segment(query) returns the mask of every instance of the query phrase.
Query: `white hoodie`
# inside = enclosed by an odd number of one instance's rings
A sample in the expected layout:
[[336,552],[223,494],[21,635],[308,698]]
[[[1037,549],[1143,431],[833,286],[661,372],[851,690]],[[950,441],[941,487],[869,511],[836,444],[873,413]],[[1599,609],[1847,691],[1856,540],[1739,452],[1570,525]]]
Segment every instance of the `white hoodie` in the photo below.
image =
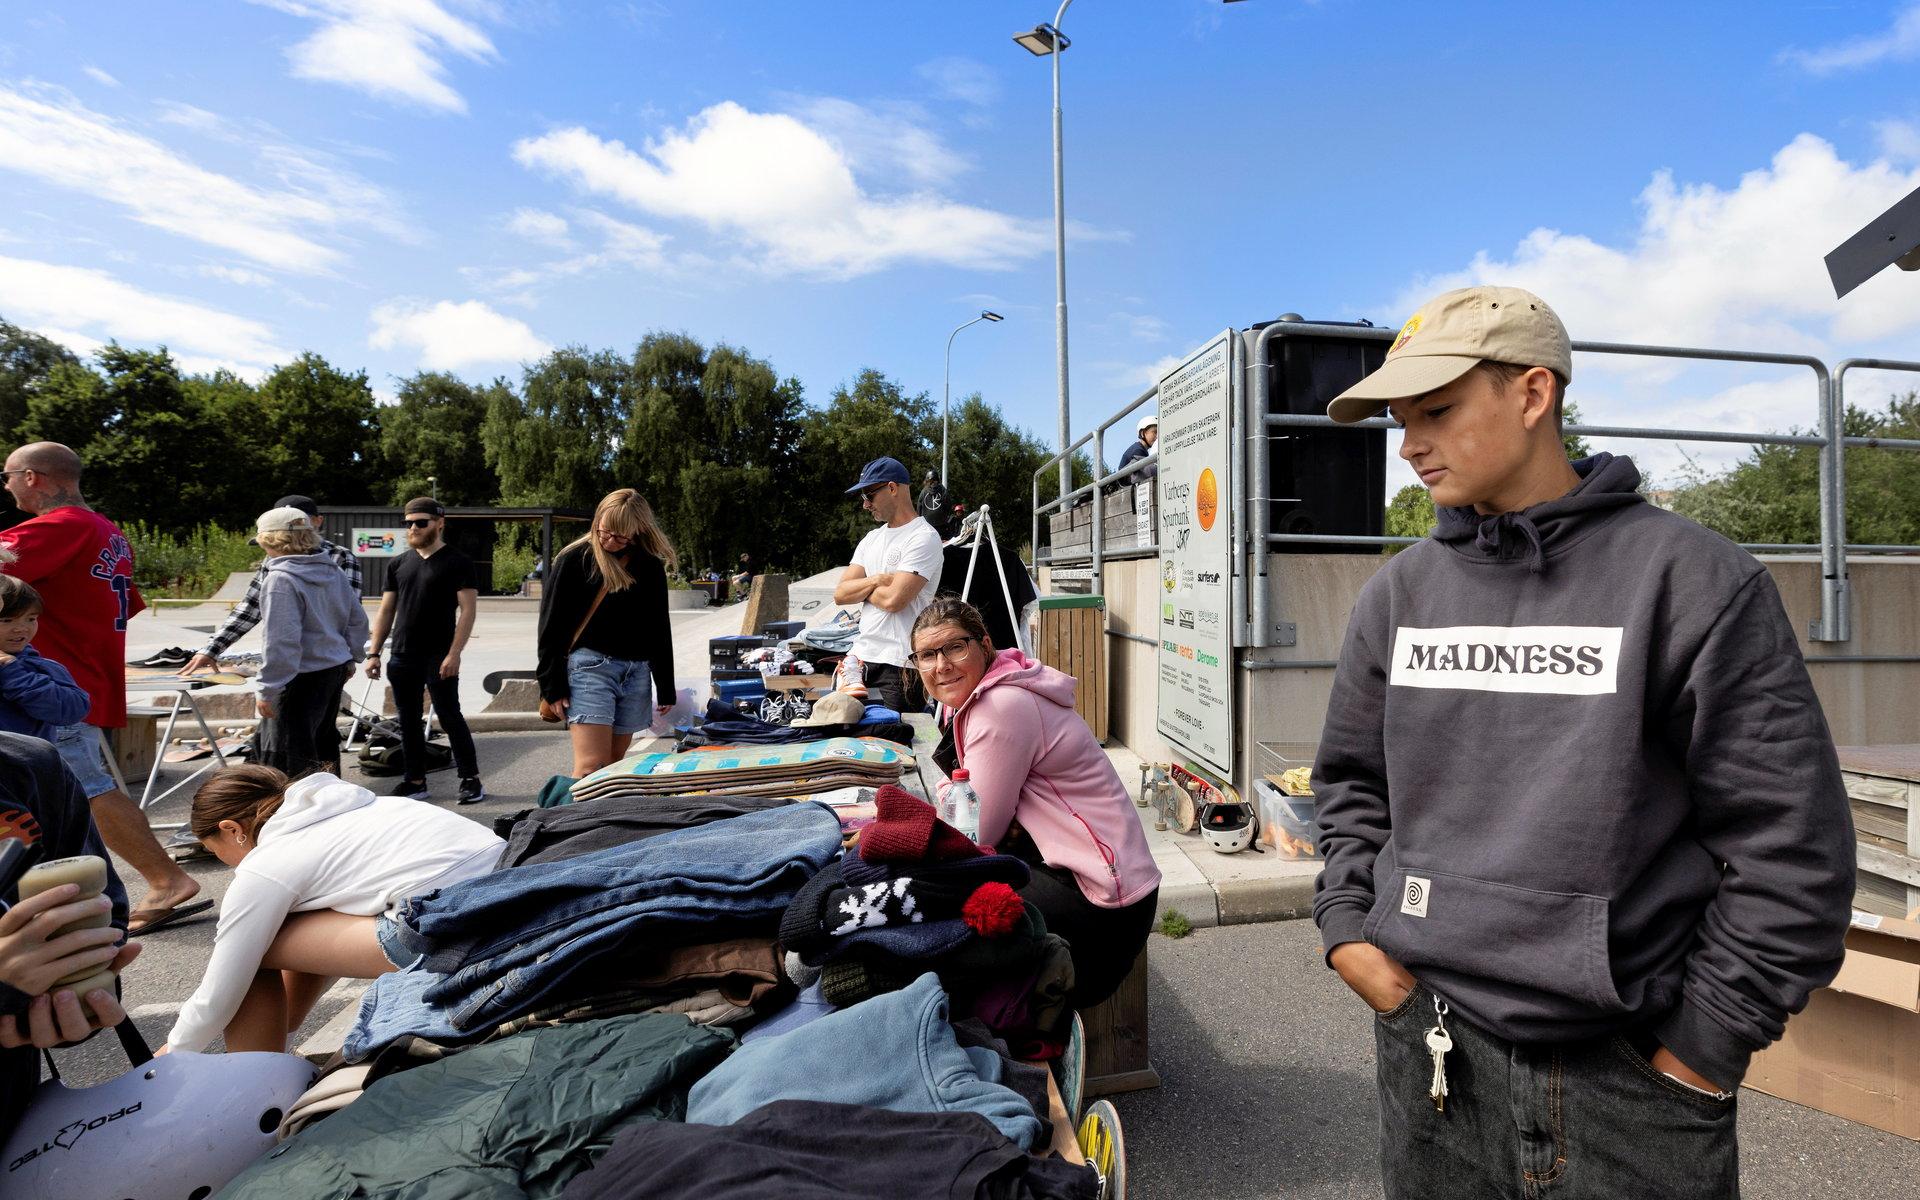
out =
[[259,831],[257,846],[242,861],[222,903],[213,953],[198,989],[183,1007],[166,1043],[173,1050],[202,1051],[234,1017],[264,956],[290,912],[332,910],[351,915],[379,916],[391,913],[408,897],[493,871],[505,842],[475,822],[422,802],[382,796],[326,773],[315,773],[290,785],[278,810]]

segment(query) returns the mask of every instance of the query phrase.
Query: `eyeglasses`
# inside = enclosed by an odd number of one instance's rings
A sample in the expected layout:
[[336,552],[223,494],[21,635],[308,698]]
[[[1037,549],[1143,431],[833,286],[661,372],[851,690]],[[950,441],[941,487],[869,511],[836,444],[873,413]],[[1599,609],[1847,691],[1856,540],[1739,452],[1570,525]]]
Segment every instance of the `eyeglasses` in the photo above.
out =
[[0,481],[16,474],[23,474],[34,473],[34,469],[28,468],[22,468],[24,469],[0,470]]
[[910,661],[917,669],[924,670],[932,668],[943,657],[949,664],[958,664],[965,661],[971,654],[970,644],[980,641],[977,637],[967,636],[928,650],[913,653],[908,656]]
[[410,519],[404,522],[410,528],[418,529],[430,527],[433,519],[429,518],[423,519]]
[[892,486],[891,482],[885,482],[863,490],[860,494],[860,498],[863,505],[868,502],[885,489]]
[[596,533],[600,538],[621,545],[629,544],[633,539],[630,535],[625,535],[602,529],[596,529]]

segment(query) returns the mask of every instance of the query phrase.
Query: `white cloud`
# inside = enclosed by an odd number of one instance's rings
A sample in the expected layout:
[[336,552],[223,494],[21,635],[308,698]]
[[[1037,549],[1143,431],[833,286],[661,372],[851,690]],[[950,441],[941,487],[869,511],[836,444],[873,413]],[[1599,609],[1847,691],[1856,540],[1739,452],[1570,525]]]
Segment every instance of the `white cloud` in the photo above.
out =
[[[1889,269],[1838,301],[1822,261],[1829,251],[1920,183],[1920,167],[1902,167],[1884,157],[1857,165],[1844,160],[1823,139],[1803,133],[1777,152],[1767,167],[1745,173],[1733,187],[1678,181],[1670,171],[1657,172],[1638,198],[1638,231],[1616,245],[1564,230],[1535,229],[1507,255],[1479,254],[1465,269],[1419,280],[1400,293],[1388,315],[1396,322],[1438,291],[1481,282],[1524,286],[1551,302],[1576,339],[1808,354],[1829,362],[1855,354],[1912,359],[1911,339],[1920,326],[1914,276]],[[1814,375],[1802,367],[1709,365],[1695,362],[1586,354],[1576,356],[1573,398],[1589,423],[1739,431],[1811,429],[1818,419]],[[1663,480],[1672,477],[1684,460],[1671,442],[1621,441],[1605,447],[1633,455]],[[1737,444],[1688,444],[1684,452],[1710,469],[1724,466],[1748,451]]]
[[185,369],[196,370],[220,366],[255,376],[292,355],[276,343],[272,330],[263,323],[186,300],[143,291],[103,271],[0,256],[0,312],[86,353],[110,339],[141,345],[166,344]]
[[1167,354],[1148,363],[1108,361],[1091,364],[1108,386],[1129,392],[1128,398],[1156,384],[1169,373],[1186,361],[1186,354]]
[[1920,163],[1920,125],[1910,121],[1887,119],[1874,122],[1874,127],[1881,154],[1896,163],[1911,164]]
[[[318,29],[286,52],[296,78],[339,84],[382,99],[407,103],[438,111],[465,113],[466,100],[447,82],[446,56],[457,55],[476,62],[487,63],[499,57],[492,42],[475,21],[456,15],[437,0],[250,0],[320,24]],[[454,0],[453,7],[465,10],[484,20],[498,20],[498,8],[484,0]]]
[[1858,166],[1840,159],[1829,142],[1803,133],[1779,151],[1766,168],[1748,172],[1734,187],[1678,182],[1670,171],[1659,171],[1639,196],[1640,227],[1630,241],[1614,247],[1583,235],[1542,228],[1529,233],[1508,256],[1481,253],[1466,269],[1419,281],[1402,293],[1393,311],[1402,315],[1446,288],[1496,282],[1528,287],[1552,303],[1576,338],[1817,353],[1920,329],[1920,304],[1915,304],[1911,278],[1885,272],[1842,300],[1835,300],[1823,257],[1866,222],[1920,185],[1920,169],[1901,169],[1884,158]]
[[941,97],[981,107],[990,106],[1000,97],[1000,84],[997,74],[983,63],[973,59],[948,55],[922,64],[916,70],[920,77],[932,85]]
[[569,225],[563,217],[543,210],[528,208],[519,208],[510,219],[507,227],[513,233],[528,240],[563,249],[570,246]]
[[848,154],[824,134],[793,115],[750,112],[734,102],[723,102],[700,113],[682,129],[665,133],[639,152],[575,126],[517,142],[513,155],[522,166],[566,180],[582,191],[613,198],[653,216],[696,222],[737,241],[771,270],[848,279],[905,263],[930,263],[979,269],[1007,268],[1042,251],[1048,243],[1044,224],[948,200],[928,192],[878,196],[861,187]]
[[1109,320],[1128,339],[1141,342],[1157,342],[1165,340],[1170,329],[1166,321],[1156,316],[1116,311]]
[[1812,50],[1790,49],[1782,53],[1781,58],[1811,73],[1822,75],[1871,66],[1886,62],[1902,62],[1920,58],[1920,4],[1911,4],[1899,13],[1888,28],[1875,34],[1854,37]]
[[950,181],[971,167],[966,158],[946,145],[928,126],[925,112],[912,104],[894,104],[870,107],[837,98],[806,98],[797,103],[793,115],[832,143],[853,170],[867,176],[886,178],[897,172],[916,185],[936,186]]
[[199,268],[199,273],[204,276],[243,286],[256,287],[272,286],[273,281],[270,277],[260,272],[245,268],[217,265],[205,265]]
[[83,65],[81,69],[83,74],[106,87],[117,88],[121,86],[119,81],[109,73],[99,67],[90,65]]
[[[462,273],[480,288],[500,298],[527,305],[536,304],[538,288],[562,279],[577,277],[592,272],[624,267],[658,273],[669,267],[664,252],[667,239],[655,231],[590,210],[579,210],[575,216],[581,228],[600,234],[600,248],[539,265],[496,271],[468,267]],[[551,231],[553,226],[540,218],[550,218],[562,232],[571,228],[564,219],[554,214],[539,212],[536,218],[525,223],[536,230]],[[562,235],[558,248],[571,249],[576,244],[571,237]],[[521,224],[520,218],[537,211],[522,209],[516,214],[515,225]]]
[[541,358],[552,348],[524,322],[500,313],[480,301],[426,303],[419,301],[399,299],[376,306],[371,315],[374,327],[368,343],[376,349],[417,349],[419,367],[430,370],[453,370],[477,364],[514,363]]
[[[343,260],[335,238],[315,235],[351,225],[371,225],[397,235],[405,232],[393,214],[398,207],[381,189],[298,148],[269,144],[256,149],[281,188],[260,188],[201,167],[158,142],[130,130],[62,93],[41,89],[30,92],[0,85],[0,167],[105,200],[144,224],[235,253],[267,267],[307,273],[325,272]],[[172,115],[193,122],[214,115],[180,105]]]

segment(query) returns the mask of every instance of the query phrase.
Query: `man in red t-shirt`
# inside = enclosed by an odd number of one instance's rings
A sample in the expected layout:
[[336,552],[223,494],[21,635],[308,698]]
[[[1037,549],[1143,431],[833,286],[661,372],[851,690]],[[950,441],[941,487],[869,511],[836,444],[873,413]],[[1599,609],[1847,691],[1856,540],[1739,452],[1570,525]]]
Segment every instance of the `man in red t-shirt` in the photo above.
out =
[[44,657],[65,666],[93,702],[83,723],[61,728],[54,743],[88,797],[93,818],[106,845],[144,877],[148,888],[142,904],[130,917],[129,932],[136,934],[210,906],[210,901],[186,904],[199,890],[198,883],[171,860],[154,835],[144,813],[120,787],[111,770],[102,729],[126,726],[125,647],[127,623],[145,607],[132,578],[133,556],[126,538],[113,523],[88,507],[80,491],[81,459],[68,446],[40,441],[10,453],[0,474],[19,508],[34,517],[0,534],[0,541],[15,557],[3,570],[33,585],[45,603],[34,646]]

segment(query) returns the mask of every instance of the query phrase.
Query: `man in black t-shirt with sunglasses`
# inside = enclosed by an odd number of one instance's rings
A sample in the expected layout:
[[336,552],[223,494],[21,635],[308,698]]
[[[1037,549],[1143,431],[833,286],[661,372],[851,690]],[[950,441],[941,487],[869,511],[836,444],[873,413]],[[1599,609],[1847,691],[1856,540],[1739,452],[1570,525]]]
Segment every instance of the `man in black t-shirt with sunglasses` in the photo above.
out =
[[473,560],[444,543],[445,509],[432,497],[416,497],[405,506],[408,550],[390,563],[380,609],[373,620],[367,676],[380,678],[382,649],[391,630],[394,646],[385,666],[401,728],[404,772],[400,795],[419,800],[430,799],[426,773],[422,691],[431,697],[433,708],[449,740],[459,778],[458,803],[465,805],[485,799],[474,744],[460,707],[458,691],[461,654],[471,634],[477,611],[477,588]]

